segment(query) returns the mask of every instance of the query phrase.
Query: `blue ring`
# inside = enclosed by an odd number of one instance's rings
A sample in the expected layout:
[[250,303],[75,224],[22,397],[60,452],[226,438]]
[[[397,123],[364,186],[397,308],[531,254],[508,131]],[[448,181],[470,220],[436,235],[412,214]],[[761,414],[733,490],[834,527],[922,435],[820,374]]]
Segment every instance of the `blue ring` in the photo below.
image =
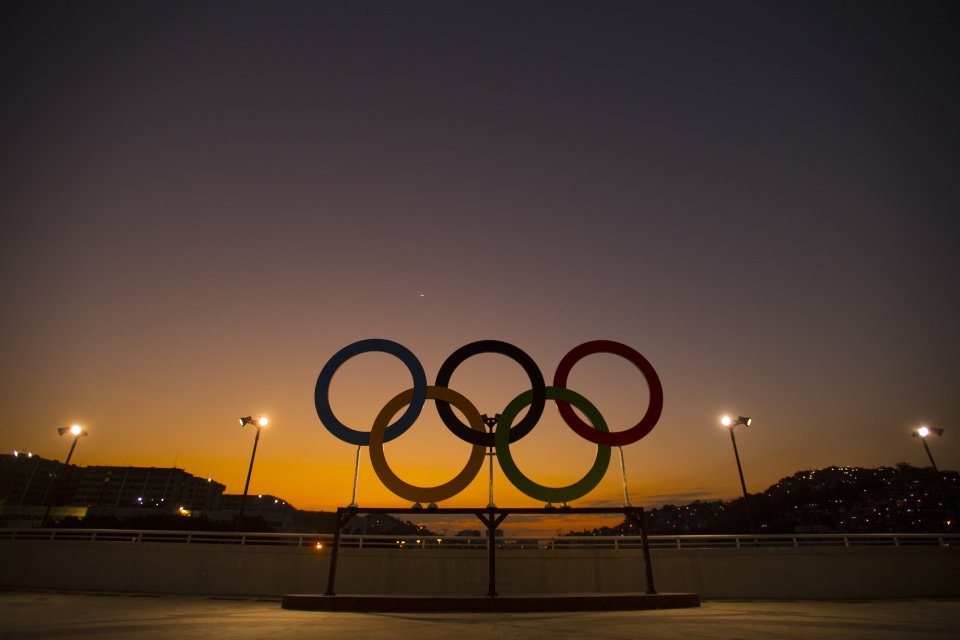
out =
[[370,352],[384,352],[399,358],[410,372],[413,380],[413,394],[412,399],[405,412],[393,423],[386,428],[384,436],[384,443],[400,436],[413,425],[425,404],[427,392],[427,382],[424,369],[415,355],[405,347],[395,342],[384,339],[366,339],[348,345],[332,356],[322,369],[318,377],[315,389],[315,405],[318,416],[321,422],[329,432],[342,441],[359,446],[369,446],[370,432],[358,431],[343,424],[334,414],[330,406],[329,397],[330,384],[337,369],[349,359],[360,354]]

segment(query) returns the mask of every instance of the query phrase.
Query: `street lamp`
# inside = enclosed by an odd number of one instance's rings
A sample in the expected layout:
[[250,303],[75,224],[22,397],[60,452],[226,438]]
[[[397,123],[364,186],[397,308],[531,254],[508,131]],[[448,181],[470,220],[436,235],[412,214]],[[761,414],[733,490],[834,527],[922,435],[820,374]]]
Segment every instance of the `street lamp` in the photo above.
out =
[[74,437],[65,462],[65,466],[69,464],[76,445],[79,438],[88,435],[88,432],[78,425],[75,424],[70,427],[62,427],[58,428],[58,434],[62,437],[65,433],[69,433],[74,436]]
[[236,526],[236,530],[239,531],[241,524],[253,466],[261,428],[267,426],[269,422],[268,418],[261,416],[254,421],[251,416],[239,418],[241,428],[242,427],[249,424],[256,428],[256,434],[244,489],[240,504]]
[[913,437],[918,437],[921,441],[930,461],[935,473],[940,474],[931,452],[927,443],[927,439],[932,433],[940,437],[943,433],[943,428],[930,428],[926,426],[921,426],[912,433]]
[[951,525],[951,520],[955,520],[956,515],[956,503],[952,498],[952,491],[945,477],[940,474],[927,442],[928,437],[932,434],[941,437],[944,430],[941,428],[932,428],[925,426],[921,426],[913,432],[912,436],[920,439],[927,454],[935,474],[941,486],[945,502],[945,512],[947,519],[947,525]]
[[[68,433],[72,435],[73,439],[64,466],[68,466],[79,438],[88,435],[88,432],[79,425],[75,424],[69,427],[60,427],[56,430],[61,437]],[[40,524],[41,529],[46,523],[52,506],[49,500],[46,500],[47,504],[45,511]],[[59,487],[60,476],[54,471],[55,475],[51,482],[55,489],[54,494],[56,496],[56,491]]]
[[744,505],[750,534],[754,534],[754,526],[748,502],[748,494],[744,478],[734,433],[735,427],[739,425],[748,426],[752,423],[752,418],[741,416],[735,419],[725,415],[721,420],[721,424],[729,430],[735,454],[744,501]]

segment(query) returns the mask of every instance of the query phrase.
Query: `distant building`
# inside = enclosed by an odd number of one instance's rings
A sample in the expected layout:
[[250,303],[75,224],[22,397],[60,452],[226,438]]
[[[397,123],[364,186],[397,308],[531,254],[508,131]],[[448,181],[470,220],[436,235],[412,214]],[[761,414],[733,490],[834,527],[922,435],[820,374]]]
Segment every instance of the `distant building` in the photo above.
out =
[[155,510],[175,512],[186,511],[196,514],[223,509],[224,485],[209,478],[199,478],[178,468],[91,466],[83,469],[75,497],[76,503],[96,508],[97,513],[117,511],[116,515],[123,515],[130,510]]
[[51,460],[29,453],[14,452],[13,454],[0,454],[0,526],[11,527],[26,527],[39,525],[50,504],[50,517],[56,519],[68,516],[84,517],[86,509],[75,506],[73,500],[79,469],[73,465],[67,466],[56,460]]
[[56,489],[52,484],[57,472],[62,465],[59,461],[46,459],[31,453],[14,452],[13,454],[0,454],[0,505],[6,506],[39,505],[46,504],[47,497],[53,497],[50,492]]
[[7,526],[37,526],[49,505],[51,519],[58,520],[64,517],[109,516],[124,518],[160,514],[200,515],[206,512],[216,512],[222,509],[224,485],[209,478],[200,478],[177,468],[98,466],[81,467],[18,452],[13,454],[0,454],[0,524]]

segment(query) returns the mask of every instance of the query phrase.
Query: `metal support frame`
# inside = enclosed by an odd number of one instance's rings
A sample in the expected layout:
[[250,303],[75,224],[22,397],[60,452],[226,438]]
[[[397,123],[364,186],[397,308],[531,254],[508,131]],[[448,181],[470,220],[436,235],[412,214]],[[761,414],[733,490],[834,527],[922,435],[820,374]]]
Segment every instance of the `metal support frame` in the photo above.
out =
[[362,508],[354,506],[338,508],[336,514],[334,537],[328,576],[328,585],[324,596],[335,596],[335,583],[342,528],[357,514],[407,514],[426,515],[443,514],[474,515],[483,523],[487,530],[489,556],[488,573],[488,597],[497,597],[496,586],[496,530],[510,514],[531,514],[550,515],[623,513],[626,519],[640,529],[647,590],[647,594],[656,594],[643,507],[626,506],[606,508],[602,507],[520,508],[501,508],[489,507],[485,509],[439,508],[424,509],[420,508]]
[[350,507],[346,508],[338,508],[336,515],[336,519],[333,548],[331,557],[327,590],[325,595],[330,596],[335,595],[334,589],[334,585],[341,532],[342,528],[360,511],[357,507]]
[[652,595],[657,593],[654,586],[654,580],[649,552],[648,536],[645,524],[645,516],[643,508],[625,508],[624,513],[626,518],[639,527],[641,534],[642,545],[645,567],[645,573],[647,588],[647,593]]
[[486,513],[478,511],[475,514],[487,528],[487,532],[489,555],[488,582],[488,596],[493,597],[497,596],[496,589],[496,530],[509,514],[508,510],[497,510],[491,506]]

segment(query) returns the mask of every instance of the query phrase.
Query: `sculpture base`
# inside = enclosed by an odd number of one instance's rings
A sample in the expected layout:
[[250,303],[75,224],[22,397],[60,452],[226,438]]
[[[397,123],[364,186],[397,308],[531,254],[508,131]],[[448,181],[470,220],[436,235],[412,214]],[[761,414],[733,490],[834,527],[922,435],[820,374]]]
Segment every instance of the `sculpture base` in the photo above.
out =
[[620,594],[583,594],[480,596],[343,595],[295,594],[283,595],[281,607],[285,609],[301,610],[359,612],[410,612],[430,613],[441,612],[474,613],[497,612],[514,613],[578,611],[618,611],[687,608],[700,607],[699,595],[695,593],[673,593],[651,594],[624,593]]

